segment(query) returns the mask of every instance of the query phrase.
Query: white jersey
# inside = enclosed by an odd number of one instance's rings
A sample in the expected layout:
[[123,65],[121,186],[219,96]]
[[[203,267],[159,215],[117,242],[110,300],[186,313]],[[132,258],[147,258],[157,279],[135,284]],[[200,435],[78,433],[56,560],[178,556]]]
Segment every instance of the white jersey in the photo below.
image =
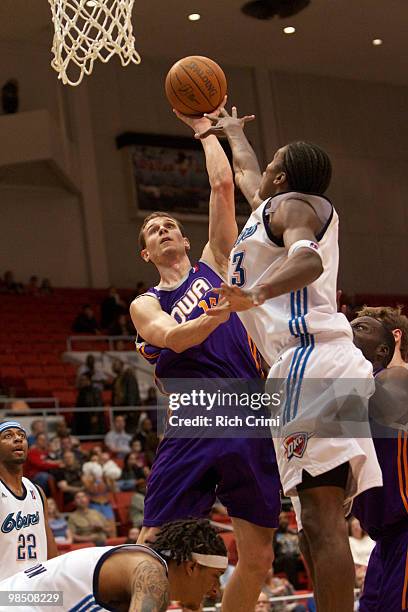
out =
[[[168,569],[165,561],[158,553],[143,545],[125,545],[118,546],[96,547],[85,548],[70,552],[40,564],[35,565],[0,582],[0,591],[27,592],[33,592],[31,601],[27,600],[27,605],[13,605],[13,612],[28,612],[28,610],[36,612],[94,612],[112,609],[104,607],[104,603],[99,599],[98,588],[99,574],[103,563],[110,556],[119,551],[143,552],[149,554],[161,562],[167,574]],[[63,592],[63,603],[59,605],[43,605],[35,600],[35,591],[50,592]]]
[[39,489],[28,478],[22,477],[23,493],[21,497],[15,495],[1,479],[0,482],[0,580],[12,575],[38,562],[47,561],[47,546],[46,527],[43,502]]
[[263,356],[272,365],[281,351],[300,339],[311,335],[326,333],[333,337],[348,337],[352,342],[352,333],[351,328],[345,316],[337,312],[336,291],[338,268],[338,216],[329,200],[324,197],[293,192],[279,194],[266,200],[252,213],[231,252],[228,275],[229,283],[247,290],[268,282],[271,276],[287,258],[288,252],[281,239],[273,236],[269,224],[269,215],[273,214],[281,203],[290,198],[304,201],[313,208],[322,223],[322,230],[316,238],[322,259],[324,271],[320,277],[306,288],[268,300],[263,305],[238,313],[241,320]]

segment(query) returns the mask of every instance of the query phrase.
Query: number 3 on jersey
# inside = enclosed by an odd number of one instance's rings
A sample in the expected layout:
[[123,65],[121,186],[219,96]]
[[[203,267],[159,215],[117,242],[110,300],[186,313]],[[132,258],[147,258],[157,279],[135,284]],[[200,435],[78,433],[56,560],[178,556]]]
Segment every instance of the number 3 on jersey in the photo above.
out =
[[17,555],[17,560],[33,560],[37,559],[36,546],[36,539],[34,534],[28,534],[27,536],[20,534],[18,538]]
[[233,269],[231,281],[231,284],[240,287],[244,286],[246,281],[246,275],[245,270],[242,264],[245,256],[245,251],[237,252],[233,255],[232,261]]

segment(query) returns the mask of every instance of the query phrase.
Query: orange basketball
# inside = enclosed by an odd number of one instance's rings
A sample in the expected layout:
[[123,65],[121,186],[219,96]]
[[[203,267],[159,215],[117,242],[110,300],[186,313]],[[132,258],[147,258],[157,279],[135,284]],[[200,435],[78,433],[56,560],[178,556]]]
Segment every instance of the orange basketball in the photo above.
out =
[[227,85],[225,74],[218,64],[208,58],[201,56],[190,56],[181,59],[174,64],[167,74],[165,85],[166,96],[173,108],[186,115],[193,116],[199,116],[213,111],[219,107],[226,95]]

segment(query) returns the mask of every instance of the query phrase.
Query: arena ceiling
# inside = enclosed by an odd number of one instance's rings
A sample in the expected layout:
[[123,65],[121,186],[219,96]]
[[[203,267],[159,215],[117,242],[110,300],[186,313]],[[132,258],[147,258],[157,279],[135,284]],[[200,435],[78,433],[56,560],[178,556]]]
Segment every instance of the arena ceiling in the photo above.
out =
[[[134,27],[138,49],[142,56],[173,59],[193,54],[207,55],[224,64],[269,67],[275,70],[332,76],[408,85],[408,0],[311,0],[310,6],[293,18],[283,20],[275,18],[269,21],[260,21],[246,17],[240,11],[243,0],[135,0],[134,13]],[[48,0],[0,0],[0,41],[17,41],[24,45],[39,45],[50,46],[53,37]],[[202,19],[192,23],[186,18],[189,13],[201,13]],[[286,36],[281,30],[288,25],[295,26],[296,34]],[[375,37],[384,40],[381,46],[373,46],[372,41]]]

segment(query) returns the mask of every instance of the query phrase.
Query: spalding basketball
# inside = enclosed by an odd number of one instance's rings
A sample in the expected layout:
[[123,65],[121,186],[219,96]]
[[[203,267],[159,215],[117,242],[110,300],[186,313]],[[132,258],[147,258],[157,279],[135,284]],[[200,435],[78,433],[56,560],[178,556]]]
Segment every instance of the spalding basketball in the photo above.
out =
[[173,108],[186,115],[193,116],[199,116],[213,111],[218,108],[223,101],[227,90],[226,76],[220,66],[211,59],[201,56],[190,56],[181,59],[173,65],[167,75],[165,85],[166,96]]

